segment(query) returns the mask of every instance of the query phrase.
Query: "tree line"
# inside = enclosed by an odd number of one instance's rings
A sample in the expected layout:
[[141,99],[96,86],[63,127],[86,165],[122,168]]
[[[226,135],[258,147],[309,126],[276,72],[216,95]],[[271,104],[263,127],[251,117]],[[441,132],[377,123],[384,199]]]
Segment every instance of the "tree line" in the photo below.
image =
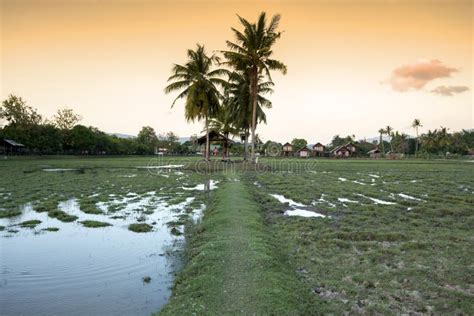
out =
[[50,119],[44,117],[34,108],[30,106],[20,96],[10,95],[7,99],[3,101],[0,107],[0,118],[5,124],[0,129],[0,139],[11,139],[26,146],[29,153],[36,154],[82,154],[101,155],[105,154],[112,155],[155,154],[158,149],[165,149],[167,153],[182,154],[189,154],[193,152],[193,148],[190,142],[181,144],[176,134],[169,132],[163,135],[157,135],[152,127],[146,126],[142,128],[137,137],[129,138],[124,138],[108,134],[95,127],[80,125],[82,117],[69,108],[62,108]]

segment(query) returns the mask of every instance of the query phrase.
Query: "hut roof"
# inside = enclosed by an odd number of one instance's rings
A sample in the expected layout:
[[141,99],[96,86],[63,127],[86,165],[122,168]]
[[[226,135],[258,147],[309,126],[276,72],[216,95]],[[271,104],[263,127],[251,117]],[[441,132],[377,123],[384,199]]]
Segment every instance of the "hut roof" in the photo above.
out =
[[[227,141],[228,142],[233,143],[233,141],[229,139],[229,138],[218,132],[214,130],[211,130],[209,133],[209,138],[210,142],[215,141],[219,141],[223,142]],[[205,144],[206,142],[206,135],[203,135],[196,140],[199,145]]]
[[311,151],[305,146],[301,148],[296,152],[307,151]]
[[2,140],[9,145],[13,147],[24,147],[26,146],[20,143],[18,143],[12,140],[6,139]]
[[313,148],[316,147],[326,147],[324,145],[318,142],[319,143],[317,143],[312,146]]
[[371,154],[380,153],[380,150],[377,148],[375,148],[373,149],[369,151],[368,150],[368,154]]
[[347,145],[343,145],[335,147],[332,151],[331,149],[331,153],[335,153],[341,150],[351,151],[345,146]]
[[284,144],[282,145],[285,146],[289,146],[293,147],[291,143],[287,142]]

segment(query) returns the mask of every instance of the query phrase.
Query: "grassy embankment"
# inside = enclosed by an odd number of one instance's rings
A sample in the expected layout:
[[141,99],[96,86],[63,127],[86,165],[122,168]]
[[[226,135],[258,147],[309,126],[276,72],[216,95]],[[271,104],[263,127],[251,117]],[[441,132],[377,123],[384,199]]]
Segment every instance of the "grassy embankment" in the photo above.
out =
[[225,183],[217,190],[201,224],[197,225],[188,236],[189,240],[187,249],[189,261],[176,280],[173,295],[169,303],[160,313],[164,315],[213,314],[243,314],[247,315],[276,314],[300,314],[308,312],[309,293],[302,290],[294,272],[287,266],[285,257],[279,250],[277,245],[279,241],[271,239],[268,229],[264,222],[259,206],[252,198],[248,187],[242,182],[233,180]]

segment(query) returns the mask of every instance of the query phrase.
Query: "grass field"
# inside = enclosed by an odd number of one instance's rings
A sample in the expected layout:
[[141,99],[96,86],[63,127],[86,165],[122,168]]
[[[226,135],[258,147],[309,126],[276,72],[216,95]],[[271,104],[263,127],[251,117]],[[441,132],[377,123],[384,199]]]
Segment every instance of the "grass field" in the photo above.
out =
[[[143,158],[24,159],[0,162],[0,216],[9,218],[21,211],[20,205],[31,203],[36,211],[68,222],[73,215],[58,212],[58,203],[75,197],[82,212],[95,219],[81,224],[88,227],[104,226],[125,215],[120,211],[135,199],[117,199],[133,192],[143,198],[152,190],[169,205],[184,205],[189,216],[179,217],[167,224],[179,236],[183,230],[174,229],[187,223],[184,268],[176,279],[171,300],[163,310],[162,314],[311,314],[326,313],[399,314],[408,313],[471,314],[474,306],[474,163],[467,161],[410,161],[262,159],[262,167],[249,171],[239,167],[227,169],[221,166],[211,175],[194,172],[198,159],[179,159],[159,161]],[[15,235],[13,231],[35,229],[47,231],[34,219],[20,225],[0,227],[2,236]],[[135,215],[136,221],[137,231],[153,229],[153,225],[147,219],[148,208],[144,205]],[[202,220],[194,225],[188,222],[193,210],[204,204],[208,205]],[[170,164],[183,166],[185,174],[144,167]],[[206,189],[202,183],[209,178],[220,182],[217,187],[211,181]],[[104,214],[103,203],[109,206]]]

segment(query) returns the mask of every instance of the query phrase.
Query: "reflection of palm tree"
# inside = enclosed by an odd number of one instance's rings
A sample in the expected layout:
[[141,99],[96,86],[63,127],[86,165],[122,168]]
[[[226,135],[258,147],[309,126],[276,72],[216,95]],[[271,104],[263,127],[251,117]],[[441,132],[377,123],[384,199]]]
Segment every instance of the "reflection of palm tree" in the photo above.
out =
[[419,127],[422,127],[420,119],[414,119],[413,123],[412,121],[412,126],[415,130],[416,134],[416,141],[415,154],[415,158],[417,155],[417,153],[419,145]]
[[251,23],[239,16],[240,21],[244,27],[243,33],[233,28],[232,29],[237,43],[227,41],[228,51],[222,52],[228,61],[227,63],[239,71],[244,72],[249,81],[249,91],[251,98],[252,111],[251,118],[252,147],[252,161],[255,161],[255,132],[257,121],[258,94],[260,90],[258,88],[263,72],[271,83],[270,70],[277,70],[286,73],[286,66],[281,62],[271,58],[273,54],[272,47],[280,37],[281,33],[277,31],[280,19],[280,15],[274,15],[267,26],[266,14],[262,12],[259,17],[257,23]]
[[214,55],[208,56],[205,52],[204,46],[198,45],[196,50],[187,50],[188,60],[185,65],[181,65],[175,64],[172,70],[173,74],[167,79],[171,83],[165,88],[165,92],[169,93],[177,90],[181,91],[174,101],[172,107],[179,98],[186,98],[185,109],[185,116],[186,120],[191,121],[205,119],[206,139],[205,159],[209,160],[209,125],[208,127],[209,118],[213,116],[218,112],[220,105],[219,100],[221,96],[217,88],[217,85],[225,86],[226,82],[218,77],[227,72],[222,69],[216,69],[212,70],[213,63],[218,61]]

